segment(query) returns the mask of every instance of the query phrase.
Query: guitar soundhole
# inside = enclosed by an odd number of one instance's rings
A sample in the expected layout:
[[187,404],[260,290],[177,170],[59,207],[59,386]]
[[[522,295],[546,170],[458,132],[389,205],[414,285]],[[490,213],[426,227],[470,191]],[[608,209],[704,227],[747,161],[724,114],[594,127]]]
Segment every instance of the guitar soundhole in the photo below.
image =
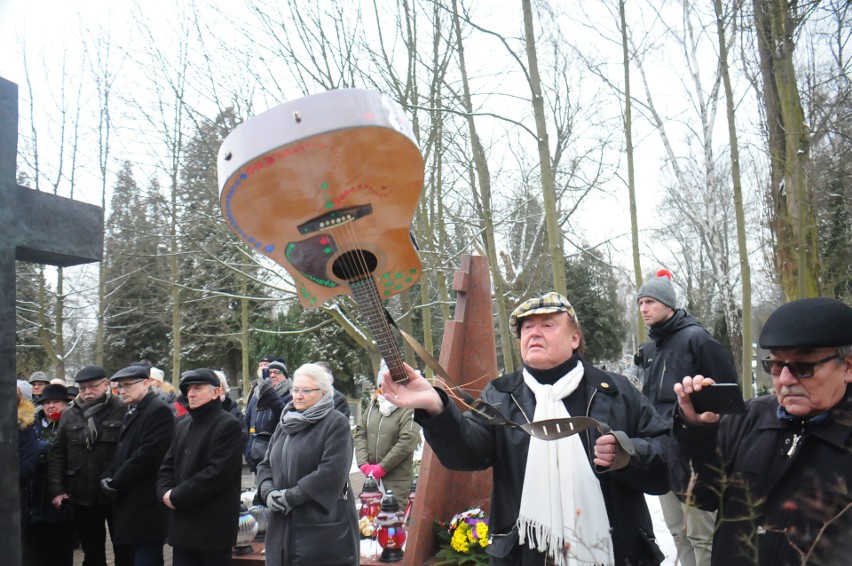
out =
[[344,253],[335,260],[332,266],[332,271],[336,277],[348,281],[358,280],[373,273],[376,269],[378,264],[377,257],[369,251],[359,250],[353,250]]

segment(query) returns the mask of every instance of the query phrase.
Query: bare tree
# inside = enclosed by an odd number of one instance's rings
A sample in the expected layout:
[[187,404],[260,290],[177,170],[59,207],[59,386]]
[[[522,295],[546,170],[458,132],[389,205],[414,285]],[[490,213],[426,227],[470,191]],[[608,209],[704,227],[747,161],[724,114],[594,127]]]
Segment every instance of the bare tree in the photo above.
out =
[[[620,25],[622,40],[622,53],[624,72],[624,124],[628,180],[628,190],[630,206],[631,235],[634,276],[637,288],[641,287],[643,282],[643,276],[641,268],[641,258],[639,248],[639,238],[636,199],[635,177],[633,157],[634,149],[632,135],[632,105],[630,81],[630,59],[628,47],[628,31],[625,12],[625,0],[619,0]],[[640,343],[645,341],[645,327],[641,314],[638,309],[634,309],[637,323],[637,341]]]
[[728,51],[726,33],[726,21],[734,21],[733,17],[727,18],[723,12],[721,0],[714,0],[714,9],[716,16],[717,34],[719,45],[720,70],[724,86],[729,136],[734,203],[737,226],[737,239],[742,287],[742,346],[741,371],[743,391],[746,398],[753,397],[752,370],[752,320],[751,297],[751,273],[748,255],[740,166],[739,148],[735,116],[735,104],[728,63]]

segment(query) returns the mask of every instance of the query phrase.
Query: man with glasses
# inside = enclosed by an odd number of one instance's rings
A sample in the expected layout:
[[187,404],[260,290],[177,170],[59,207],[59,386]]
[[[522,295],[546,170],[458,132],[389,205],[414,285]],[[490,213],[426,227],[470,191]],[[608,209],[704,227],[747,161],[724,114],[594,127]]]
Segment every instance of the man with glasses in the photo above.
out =
[[113,500],[113,521],[110,534],[116,547],[116,566],[126,563],[132,566],[162,566],[167,524],[167,509],[157,497],[156,484],[158,470],[171,443],[176,421],[170,409],[150,386],[149,368],[135,365],[118,371],[110,378],[128,409],[112,462],[103,475],[101,486],[104,493]]
[[279,360],[275,360],[267,364],[269,379],[260,379],[247,405],[245,416],[245,421],[248,433],[248,439],[244,455],[251,471],[256,472],[257,465],[264,458],[269,442],[278,423],[283,409],[292,398],[289,391],[292,383],[288,376],[286,364]]
[[714,565],[846,564],[852,552],[852,436],[852,308],[837,300],[811,297],[783,305],[768,318],[760,334],[759,345],[770,353],[761,366],[771,376],[774,394],[749,400],[746,414],[720,416],[711,412],[696,414],[690,395],[713,384],[713,380],[700,375],[687,377],[674,387],[679,401],[673,429],[675,447],[671,480],[701,508],[719,510],[711,560]]
[[33,403],[37,403],[45,387],[50,384],[50,380],[44,372],[41,371],[37,371],[32,373],[29,379],[29,382],[32,387],[32,392],[31,394]]
[[103,368],[96,366],[85,366],[74,376],[80,393],[62,414],[53,447],[47,462],[48,492],[54,506],[58,508],[73,504],[78,535],[85,557],[83,566],[106,566],[105,542],[106,538],[105,522],[109,524],[112,533],[112,505],[100,488],[100,479],[113,458],[118,442],[123,419],[127,409],[121,400],[108,394],[109,384]]

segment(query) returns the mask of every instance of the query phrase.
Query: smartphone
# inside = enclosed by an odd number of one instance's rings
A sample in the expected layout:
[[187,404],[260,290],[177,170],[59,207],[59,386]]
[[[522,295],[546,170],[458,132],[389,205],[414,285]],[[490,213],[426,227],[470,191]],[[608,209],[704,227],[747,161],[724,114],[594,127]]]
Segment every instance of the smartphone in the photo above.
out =
[[739,385],[736,383],[716,383],[712,385],[703,387],[700,391],[694,392],[690,396],[694,408],[697,414],[709,411],[720,414],[740,414],[746,412],[746,408]]
[[267,380],[265,379],[269,379],[270,375],[270,371],[269,370],[267,367],[263,367],[265,368],[262,368],[262,379]]

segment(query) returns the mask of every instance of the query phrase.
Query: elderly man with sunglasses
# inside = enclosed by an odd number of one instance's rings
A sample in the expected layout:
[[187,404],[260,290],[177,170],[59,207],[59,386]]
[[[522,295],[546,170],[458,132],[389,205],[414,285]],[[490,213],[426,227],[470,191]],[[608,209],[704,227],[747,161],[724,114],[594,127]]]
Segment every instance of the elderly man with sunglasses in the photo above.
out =
[[679,406],[673,424],[674,452],[671,475],[675,490],[701,508],[718,511],[711,564],[730,566],[742,565],[831,564],[848,563],[852,550],[852,418],[850,387],[852,380],[852,308],[839,301],[823,298],[796,300],[777,309],[766,321],[759,338],[760,347],[771,352],[761,365],[772,378],[774,393],[749,401],[746,413],[721,416],[713,412],[696,413],[690,395],[713,384],[712,380],[699,375],[684,378],[675,388]]

